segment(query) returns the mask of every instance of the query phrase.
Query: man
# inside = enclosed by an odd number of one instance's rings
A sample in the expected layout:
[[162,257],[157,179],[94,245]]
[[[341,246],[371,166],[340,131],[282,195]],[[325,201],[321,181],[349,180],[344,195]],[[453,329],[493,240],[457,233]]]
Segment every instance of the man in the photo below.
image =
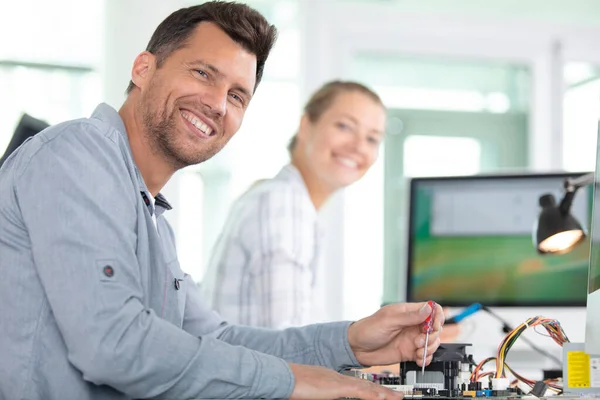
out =
[[[340,322],[278,332],[229,325],[200,302],[194,283],[180,269],[176,257],[173,234],[162,214],[171,207],[159,191],[177,169],[206,160],[219,151],[238,129],[256,87],[275,36],[275,29],[250,7],[233,3],[210,2],[175,12],[159,25],[146,48],[134,61],[127,98],[119,112],[101,104],[90,118],[62,123],[41,132],[10,156],[0,171],[0,360],[0,399],[29,399],[232,398],[237,397],[290,398],[393,397],[390,391],[367,382],[340,375],[334,369],[420,359],[424,352],[421,324],[432,309],[418,304],[406,304],[383,308],[371,316],[354,323]],[[438,311],[428,353],[437,349],[443,317]]]

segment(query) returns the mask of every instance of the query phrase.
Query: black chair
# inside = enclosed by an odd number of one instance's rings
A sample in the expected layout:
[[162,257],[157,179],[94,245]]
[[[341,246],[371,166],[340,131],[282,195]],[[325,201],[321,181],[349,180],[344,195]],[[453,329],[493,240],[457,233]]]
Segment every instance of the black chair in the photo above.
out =
[[14,151],[29,138],[40,132],[50,125],[44,121],[35,118],[27,114],[23,114],[15,130],[7,148],[0,161],[0,168],[10,154]]

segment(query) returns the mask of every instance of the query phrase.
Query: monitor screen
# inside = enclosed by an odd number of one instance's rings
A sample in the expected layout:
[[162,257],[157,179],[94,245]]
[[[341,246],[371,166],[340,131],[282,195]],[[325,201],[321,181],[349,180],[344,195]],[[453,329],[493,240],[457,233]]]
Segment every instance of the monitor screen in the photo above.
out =
[[[553,193],[558,202],[563,196],[563,182],[568,177],[577,177],[583,174],[504,175],[440,178],[416,178],[411,180],[407,288],[408,301],[422,301],[433,300],[448,306],[466,306],[476,302],[489,306],[584,306],[586,302],[590,248],[588,239],[570,252],[562,255],[541,255],[537,253],[532,237],[533,227],[539,213],[538,197],[547,193]],[[590,186],[579,190],[573,201],[571,211],[587,232],[590,222],[593,190]]]

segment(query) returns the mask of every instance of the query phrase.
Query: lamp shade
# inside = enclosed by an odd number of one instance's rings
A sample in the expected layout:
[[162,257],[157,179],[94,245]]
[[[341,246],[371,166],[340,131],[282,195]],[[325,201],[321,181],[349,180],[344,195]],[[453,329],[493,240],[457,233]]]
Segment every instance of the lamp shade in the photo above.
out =
[[564,212],[557,205],[553,195],[549,194],[540,197],[539,203],[542,208],[537,221],[534,226],[533,239],[538,253],[543,254],[549,253],[556,254],[566,253],[585,239],[586,233],[579,222],[568,211]]

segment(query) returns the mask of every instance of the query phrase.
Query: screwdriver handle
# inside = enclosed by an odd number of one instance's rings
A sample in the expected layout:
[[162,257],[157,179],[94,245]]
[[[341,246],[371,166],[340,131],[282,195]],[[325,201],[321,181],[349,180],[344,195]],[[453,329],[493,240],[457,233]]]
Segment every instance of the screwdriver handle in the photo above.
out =
[[435,313],[436,307],[436,303],[433,301],[428,301],[427,305],[429,305],[431,309],[431,313],[430,314],[426,319],[423,324],[423,329],[425,333],[431,333],[433,330],[433,324]]

